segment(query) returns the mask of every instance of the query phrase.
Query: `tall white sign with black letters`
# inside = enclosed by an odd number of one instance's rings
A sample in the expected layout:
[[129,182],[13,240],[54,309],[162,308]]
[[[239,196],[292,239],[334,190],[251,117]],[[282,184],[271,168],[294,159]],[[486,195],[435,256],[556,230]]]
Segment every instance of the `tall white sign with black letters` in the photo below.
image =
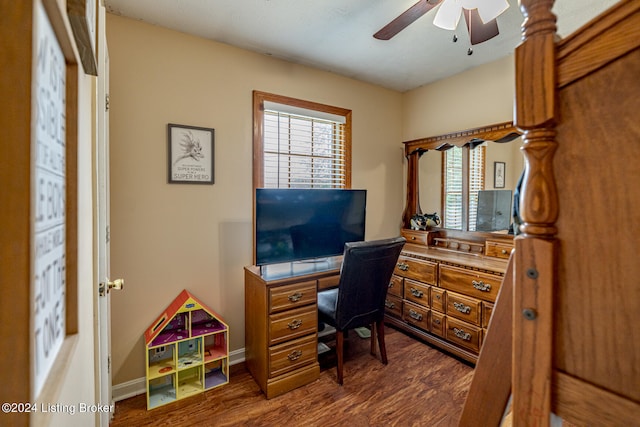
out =
[[66,314],[65,294],[66,212],[65,194],[66,190],[66,132],[65,128],[66,98],[66,64],[60,45],[41,2],[35,2],[37,6],[34,33],[35,43],[32,96],[32,209],[32,247],[31,252],[32,278],[31,282],[32,308],[32,354],[33,378],[32,391],[34,399],[39,395],[60,349],[66,334],[65,318]]

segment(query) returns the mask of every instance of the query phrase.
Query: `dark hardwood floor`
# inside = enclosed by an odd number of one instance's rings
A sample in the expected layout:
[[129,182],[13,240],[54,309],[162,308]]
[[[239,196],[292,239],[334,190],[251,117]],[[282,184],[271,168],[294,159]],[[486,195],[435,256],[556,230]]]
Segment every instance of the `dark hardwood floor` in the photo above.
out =
[[350,333],[345,351],[344,386],[336,384],[335,357],[331,352],[321,356],[321,374],[319,380],[268,401],[242,363],[232,366],[228,385],[150,411],[146,411],[146,395],[141,395],[116,403],[115,414],[111,426],[263,426],[413,426],[444,427],[457,425],[473,374],[472,367],[392,328],[386,327],[386,344],[389,362],[386,366],[369,354],[369,339],[360,339],[356,333]]

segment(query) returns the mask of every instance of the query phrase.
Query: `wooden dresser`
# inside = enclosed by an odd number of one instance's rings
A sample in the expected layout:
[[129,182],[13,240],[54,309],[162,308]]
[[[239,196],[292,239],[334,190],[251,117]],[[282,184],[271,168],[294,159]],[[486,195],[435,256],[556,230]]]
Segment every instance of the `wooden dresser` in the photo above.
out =
[[256,266],[245,267],[245,340],[246,362],[248,369],[268,399],[280,395],[317,379],[320,372],[317,353],[318,326],[317,301],[317,291],[337,286],[339,281],[339,273],[341,257],[317,264],[311,263],[295,263],[291,265],[269,266],[262,270]]
[[509,236],[479,236],[472,240],[447,237],[446,232],[402,230],[402,234],[407,240],[396,267],[388,292],[386,322],[425,341],[472,363],[476,362],[487,328],[494,303],[504,275],[513,244]]

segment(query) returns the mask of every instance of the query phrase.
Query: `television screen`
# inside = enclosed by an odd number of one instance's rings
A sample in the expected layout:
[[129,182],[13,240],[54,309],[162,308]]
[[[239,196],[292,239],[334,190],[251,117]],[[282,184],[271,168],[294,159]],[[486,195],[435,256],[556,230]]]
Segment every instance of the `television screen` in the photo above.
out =
[[262,265],[328,257],[343,254],[344,243],[364,240],[365,226],[366,190],[326,189],[256,189],[256,208],[255,212],[256,224],[256,265]]

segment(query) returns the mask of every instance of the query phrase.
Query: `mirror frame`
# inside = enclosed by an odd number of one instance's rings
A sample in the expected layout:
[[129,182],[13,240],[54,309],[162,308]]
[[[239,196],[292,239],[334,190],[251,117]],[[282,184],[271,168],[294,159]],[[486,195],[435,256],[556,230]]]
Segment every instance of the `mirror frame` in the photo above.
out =
[[505,122],[477,128],[403,142],[404,146],[404,153],[407,160],[407,177],[406,202],[402,220],[402,228],[409,229],[411,217],[415,214],[422,214],[419,199],[419,185],[418,168],[419,158],[426,152],[430,150],[442,151],[453,146],[463,147],[469,145],[478,145],[486,141],[501,143],[512,141],[523,134],[511,122]]

